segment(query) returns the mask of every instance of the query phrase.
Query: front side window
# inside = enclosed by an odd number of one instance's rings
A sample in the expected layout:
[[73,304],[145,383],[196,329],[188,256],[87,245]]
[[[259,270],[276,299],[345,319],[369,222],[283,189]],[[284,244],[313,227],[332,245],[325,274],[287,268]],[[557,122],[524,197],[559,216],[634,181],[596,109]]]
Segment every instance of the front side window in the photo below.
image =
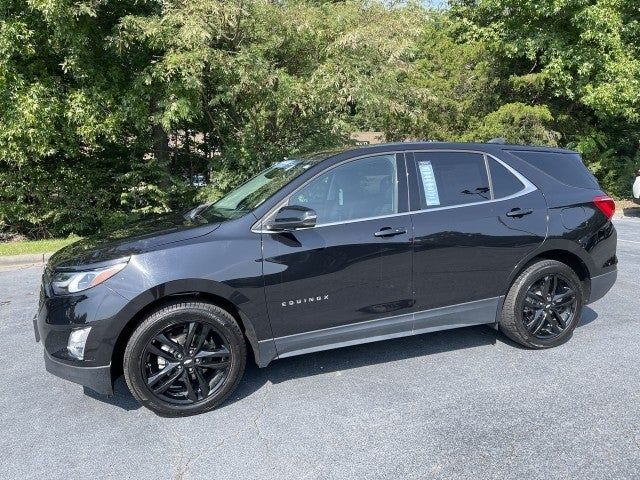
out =
[[395,155],[380,156],[363,158],[340,165],[322,174],[300,189],[289,198],[288,205],[298,205],[315,209],[317,216],[317,224],[323,224],[368,218],[392,214],[398,212],[397,197],[398,186]]
[[490,187],[483,154],[464,152],[415,152],[415,157],[422,209],[426,209],[475,203],[491,199]]

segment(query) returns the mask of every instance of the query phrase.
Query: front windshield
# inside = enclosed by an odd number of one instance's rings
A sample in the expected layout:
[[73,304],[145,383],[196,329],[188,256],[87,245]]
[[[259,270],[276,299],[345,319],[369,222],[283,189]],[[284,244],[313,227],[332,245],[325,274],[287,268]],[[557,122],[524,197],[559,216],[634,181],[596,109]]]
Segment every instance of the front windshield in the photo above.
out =
[[315,164],[329,155],[316,155],[316,156],[298,159],[287,159],[274,164],[254,177],[244,184],[230,192],[214,203],[196,208],[189,215],[197,216],[207,221],[212,222],[237,218],[253,210],[284,186]]

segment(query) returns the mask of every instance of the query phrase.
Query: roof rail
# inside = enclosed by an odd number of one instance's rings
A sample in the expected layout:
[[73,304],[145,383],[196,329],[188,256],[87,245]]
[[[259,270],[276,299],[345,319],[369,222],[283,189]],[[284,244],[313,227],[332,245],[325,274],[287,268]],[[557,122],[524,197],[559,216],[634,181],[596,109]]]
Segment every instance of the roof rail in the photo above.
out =
[[507,143],[507,141],[505,138],[501,137],[495,137],[497,138],[493,138],[486,143],[493,144],[503,144],[503,145]]

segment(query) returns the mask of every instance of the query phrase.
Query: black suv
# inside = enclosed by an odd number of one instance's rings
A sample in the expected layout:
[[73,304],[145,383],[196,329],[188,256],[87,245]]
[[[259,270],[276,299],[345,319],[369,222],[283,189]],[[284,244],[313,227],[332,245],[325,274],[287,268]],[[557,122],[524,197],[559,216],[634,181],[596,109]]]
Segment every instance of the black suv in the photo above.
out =
[[476,324],[492,324],[514,341],[531,348],[549,348],[568,340],[580,318],[583,305],[603,297],[616,280],[616,232],[610,220],[615,208],[576,153],[570,150],[490,144],[405,143],[379,145],[280,161],[219,200],[182,214],[138,222],[105,237],[83,240],[54,254],[44,272],[39,312],[34,322],[37,336],[44,342],[46,368],[51,373],[110,395],[114,378],[123,373],[135,399],[162,415],[188,415],[212,409],[230,395],[241,380],[248,354],[263,368],[275,359],[321,350]]

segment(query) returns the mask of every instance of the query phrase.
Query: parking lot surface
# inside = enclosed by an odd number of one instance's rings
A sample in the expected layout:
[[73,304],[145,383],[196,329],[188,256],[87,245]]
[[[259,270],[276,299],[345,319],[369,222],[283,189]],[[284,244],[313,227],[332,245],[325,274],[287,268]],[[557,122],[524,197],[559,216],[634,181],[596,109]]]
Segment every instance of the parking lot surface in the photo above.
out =
[[120,378],[112,399],[83,393],[83,388],[45,373],[41,345],[35,343],[31,320],[37,306],[40,266],[0,272],[0,477],[7,479],[133,478],[137,479],[340,478],[576,478],[613,479],[638,478],[640,466],[640,220],[615,220],[618,231],[619,277],[614,289],[603,299],[585,308],[581,322],[569,343],[548,351],[532,351],[520,348],[489,327],[473,327],[340,349],[280,360],[262,370],[250,365],[236,394],[219,409],[203,415],[178,419],[161,418],[138,406]]

